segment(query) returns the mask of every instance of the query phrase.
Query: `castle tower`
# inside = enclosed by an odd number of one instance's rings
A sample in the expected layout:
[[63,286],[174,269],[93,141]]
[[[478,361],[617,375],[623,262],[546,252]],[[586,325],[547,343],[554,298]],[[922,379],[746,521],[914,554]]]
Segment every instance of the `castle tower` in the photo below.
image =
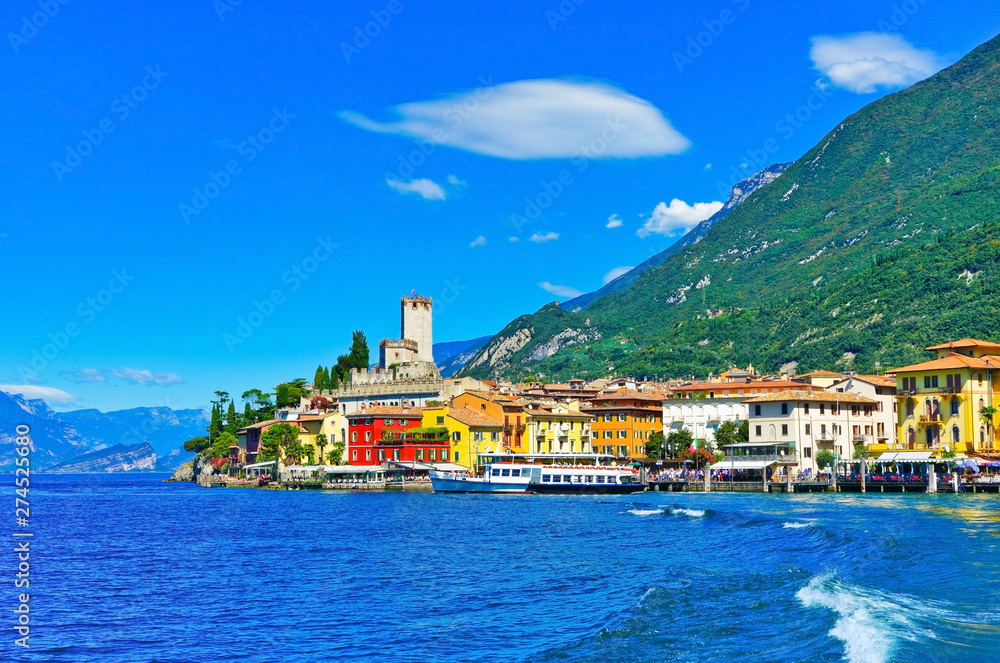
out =
[[434,363],[432,347],[433,343],[432,330],[432,298],[423,296],[404,296],[401,301],[401,338],[417,342],[417,360]]

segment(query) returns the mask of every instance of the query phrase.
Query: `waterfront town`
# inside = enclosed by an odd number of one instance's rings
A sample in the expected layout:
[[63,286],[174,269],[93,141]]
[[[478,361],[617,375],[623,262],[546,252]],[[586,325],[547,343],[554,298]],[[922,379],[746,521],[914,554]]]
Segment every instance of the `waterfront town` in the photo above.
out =
[[[935,484],[934,465],[999,467],[995,400],[1000,394],[1000,344],[971,338],[949,340],[927,348],[928,361],[889,369],[882,375],[859,375],[821,369],[803,374],[763,375],[752,366],[733,368],[701,380],[644,381],[628,377],[571,379],[564,383],[486,381],[465,377],[442,378],[432,356],[432,299],[415,296],[401,298],[401,337],[380,341],[378,366],[350,371],[350,380],[334,389],[307,389],[296,406],[277,408],[274,417],[239,429],[226,457],[212,461],[221,471],[215,481],[305,481],[338,487],[384,487],[395,479],[398,485],[421,484],[432,471],[479,473],[486,458],[543,458],[572,465],[597,456],[611,464],[641,467],[648,481],[709,478],[748,479],[761,483],[824,485],[836,464],[848,475],[860,459],[868,459],[907,481]],[[296,455],[261,459],[262,441],[271,428],[281,425],[294,432]]]

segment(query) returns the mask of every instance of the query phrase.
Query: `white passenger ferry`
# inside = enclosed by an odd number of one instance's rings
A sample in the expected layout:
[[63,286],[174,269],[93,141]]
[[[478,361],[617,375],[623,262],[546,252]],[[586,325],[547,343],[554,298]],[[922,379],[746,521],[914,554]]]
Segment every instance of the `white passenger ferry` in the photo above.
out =
[[486,453],[481,455],[483,474],[447,472],[429,472],[434,492],[485,493],[592,494],[627,494],[645,490],[646,485],[639,480],[638,472],[632,467],[616,465],[605,457],[593,455]]

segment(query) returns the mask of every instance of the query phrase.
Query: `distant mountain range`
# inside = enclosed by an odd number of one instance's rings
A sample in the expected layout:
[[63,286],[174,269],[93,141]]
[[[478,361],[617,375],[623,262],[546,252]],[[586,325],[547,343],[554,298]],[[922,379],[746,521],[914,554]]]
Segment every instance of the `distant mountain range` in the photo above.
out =
[[664,263],[672,255],[682,248],[693,245],[705,238],[712,227],[762,186],[769,183],[781,175],[791,163],[780,163],[772,165],[734,185],[724,206],[716,213],[687,232],[668,248],[649,258],[627,272],[609,282],[596,291],[584,294],[562,303],[562,307],[570,311],[579,311],[585,309],[596,300],[607,295],[620,292],[628,288],[644,273]]
[[148,442],[131,445],[120,444],[97,451],[90,452],[76,457],[70,461],[47,468],[45,472],[60,473],[121,472],[134,471],[153,471],[156,467],[156,453]]
[[881,98],[843,120],[776,180],[762,186],[715,224],[699,242],[677,249],[660,265],[646,271],[622,291],[604,295],[576,313],[553,303],[511,322],[476,354],[460,373],[482,378],[543,373],[548,380],[630,373],[639,377],[700,375],[749,362],[770,373],[795,364],[800,371],[820,368],[866,372],[921,361],[927,345],[968,336],[1000,341],[995,321],[1000,313],[1000,109],[1000,38],[994,38],[951,66],[909,88]]
[[[27,400],[20,394],[10,395],[0,391],[0,471],[13,468],[15,456],[13,440],[16,424],[29,424],[34,445],[32,465],[37,472],[71,463],[93,461],[89,454],[116,447],[138,448],[147,443],[153,454],[153,465],[156,458],[167,459],[176,466],[191,459],[194,455],[183,450],[183,441],[204,433],[210,416],[208,411],[194,409],[176,410],[167,407],[139,408],[103,413],[93,409],[56,413],[42,400]],[[154,469],[143,462],[133,469]],[[157,469],[173,469],[161,466]]]
[[484,336],[471,340],[435,343],[432,348],[439,369],[443,377],[451,377],[460,370],[475,354],[481,348],[490,340],[493,336]]

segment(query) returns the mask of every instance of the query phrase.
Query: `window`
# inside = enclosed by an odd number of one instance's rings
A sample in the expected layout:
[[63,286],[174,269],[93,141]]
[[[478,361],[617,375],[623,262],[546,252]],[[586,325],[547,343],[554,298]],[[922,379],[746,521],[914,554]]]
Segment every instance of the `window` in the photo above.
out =
[[852,405],[851,408],[851,412],[852,416],[857,416],[859,412],[858,406],[856,405]]
[[821,403],[819,407],[820,409],[820,415],[824,415],[825,413],[825,404]]
[[385,426],[392,426],[393,424],[393,419],[385,419],[383,423],[384,423]]
[[808,403],[804,403],[803,406],[803,413],[807,415],[809,414],[810,410],[810,404]]
[[608,439],[612,438],[612,431],[608,430],[604,430],[606,431],[603,431],[603,438]]
[[384,461],[385,459],[385,451],[383,450],[379,450],[378,453],[378,460],[380,461]]
[[444,424],[444,416],[437,416],[436,419],[436,423],[439,425]]
[[452,434],[452,440],[456,442],[462,441],[461,440],[461,432],[459,431],[454,431]]
[[596,483],[605,483],[605,477],[602,475],[598,475],[596,478]]
[[978,386],[982,387],[983,383],[983,376],[982,372],[977,374]]
[[[443,462],[448,460],[449,452],[447,449],[444,449],[440,450],[440,458]],[[458,456],[458,452],[456,452],[456,461]]]
[[[460,460],[460,454],[457,450],[454,455],[454,460],[457,464]],[[448,451],[446,450],[442,452],[442,460],[448,460]]]
[[369,449],[368,451],[367,449],[365,453],[366,457],[366,461],[370,461],[371,459],[371,450]]
[[810,446],[806,446],[804,447],[803,448],[803,454],[804,458],[811,458],[812,456],[811,451],[811,447]]
[[419,462],[420,461],[424,460],[425,456],[424,451],[423,449],[417,449],[416,452],[416,458]]
[[510,469],[506,468],[505,467],[502,471],[501,477],[502,476],[510,477]]
[[781,414],[783,415],[787,415],[788,413],[788,404],[786,403],[782,403],[781,406]]
[[781,432],[782,436],[787,436],[788,434],[788,425],[786,424],[782,424],[781,428]]
[[603,415],[603,421],[606,422],[611,422],[612,420],[612,415],[610,414],[607,414]]
[[353,443],[357,443],[357,431],[352,431],[351,434],[351,442]]
[[546,474],[542,474],[542,481],[543,483],[547,483],[551,482],[551,475]]
[[493,468],[490,475],[499,477],[500,475],[500,469],[496,468]]
[[932,384],[930,385],[934,388],[936,388],[939,386],[938,377],[937,375],[933,375],[931,379]]
[[931,381],[930,376],[924,376],[924,388],[926,389],[931,387]]
[[352,459],[353,461],[357,461],[357,450],[353,450],[352,453]]
[[762,430],[760,425],[756,425],[758,426],[755,426],[755,436],[761,436],[762,434],[761,430]]
[[618,433],[617,437],[621,439],[623,439],[627,438],[627,431],[623,430],[619,430]]
[[959,414],[959,398],[953,397],[950,402],[950,415],[955,416]]
[[618,414],[618,420],[619,422],[623,422],[627,421],[627,415],[623,413],[619,413],[621,414]]
[[366,431],[365,434],[365,442],[371,442],[371,438],[372,434],[371,431]]
[[[511,469],[510,472],[512,477],[519,477],[522,470],[518,469]],[[527,476],[528,470],[525,470],[525,476]]]
[[807,436],[811,434],[811,429],[810,424],[805,424],[804,431]]
[[754,415],[757,416],[761,416],[761,404],[760,406],[759,404],[754,406]]
[[429,452],[429,458],[432,462],[433,461],[437,460],[437,450],[432,448]]

